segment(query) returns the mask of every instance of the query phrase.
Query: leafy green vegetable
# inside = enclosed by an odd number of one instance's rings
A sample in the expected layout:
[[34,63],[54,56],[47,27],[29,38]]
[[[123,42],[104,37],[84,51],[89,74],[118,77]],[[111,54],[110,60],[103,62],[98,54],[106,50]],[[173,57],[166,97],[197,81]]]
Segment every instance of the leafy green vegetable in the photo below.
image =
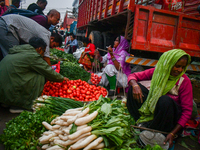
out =
[[78,101],[73,100],[68,98],[54,97],[50,97],[44,100],[45,101],[36,100],[35,103],[38,103],[45,104],[46,107],[50,108],[53,113],[58,115],[62,115],[66,110],[74,108],[82,107],[83,105],[83,103]]
[[70,62],[63,62],[60,66],[60,74],[70,79],[71,80],[75,80],[80,79],[87,82],[90,78],[91,74],[90,73],[86,71],[77,64]]
[[36,112],[35,113],[24,111],[18,116],[7,123],[6,124],[6,129],[4,129],[4,133],[0,135],[0,143],[3,143],[5,147],[6,150],[28,150],[26,149],[33,150],[37,150],[37,147],[40,147],[39,141],[38,139],[44,131],[46,131],[45,127],[42,124],[43,121],[50,122],[57,116],[55,115],[53,115],[50,109],[43,107],[39,108],[41,109],[36,110]]
[[105,117],[107,118],[107,117],[112,111],[111,105],[107,103],[104,103],[101,108],[101,111],[105,113]]
[[180,144],[184,147],[188,149],[189,148],[183,140],[182,140]]
[[61,60],[61,61],[72,62],[76,64],[78,64],[78,60],[71,54],[68,54],[60,50],[58,50],[54,48],[55,49],[50,49],[50,55],[54,58],[50,60],[53,62],[55,62]]
[[71,128],[69,133],[72,134],[76,132],[77,128],[77,127],[73,122],[72,128]]
[[[133,118],[132,118],[128,112],[126,106],[125,108],[121,101],[116,99],[112,100],[109,98],[104,98],[100,96],[99,100],[93,102],[86,106],[84,107],[89,107],[90,109],[90,113],[97,110],[98,112],[98,116],[91,122],[88,124],[93,127],[92,134],[99,136],[103,136],[104,140],[106,146],[113,147],[113,149],[118,149],[129,146],[133,143],[136,143],[130,130],[130,127],[131,123],[135,123]],[[132,139],[130,141],[126,140],[128,139]]]

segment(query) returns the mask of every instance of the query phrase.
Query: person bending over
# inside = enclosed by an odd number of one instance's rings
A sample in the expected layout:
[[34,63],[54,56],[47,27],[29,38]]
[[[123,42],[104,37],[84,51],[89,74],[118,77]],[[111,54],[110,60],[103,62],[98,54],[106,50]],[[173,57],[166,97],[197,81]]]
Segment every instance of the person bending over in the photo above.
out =
[[64,80],[68,80],[67,78],[54,71],[43,59],[43,56],[45,52],[46,46],[47,46],[43,39],[37,37],[33,37],[29,40],[29,44],[19,45],[15,46],[10,49],[9,53],[0,63],[0,93],[1,97],[0,102],[1,103],[11,106],[14,106],[26,109],[31,109],[34,100],[41,95],[45,84],[45,79],[56,82],[61,82]]
[[[7,15],[0,17],[0,50],[2,53],[4,58],[8,53],[9,52],[9,48],[11,48],[15,45],[26,44],[29,42],[30,38],[37,36],[43,39],[47,45],[44,55],[44,60],[50,65],[51,65],[49,56],[50,52],[49,53],[49,48],[57,47],[62,45],[62,38],[59,34],[55,33],[51,33],[46,29],[33,20],[29,18],[19,15],[13,14],[9,14],[11,15]],[[1,57],[0,60],[2,59]]]

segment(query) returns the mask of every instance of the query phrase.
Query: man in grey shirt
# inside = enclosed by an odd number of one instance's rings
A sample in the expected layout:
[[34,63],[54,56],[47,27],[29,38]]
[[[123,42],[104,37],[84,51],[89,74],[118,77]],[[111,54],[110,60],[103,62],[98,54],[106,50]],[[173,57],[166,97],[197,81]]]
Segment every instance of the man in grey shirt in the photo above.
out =
[[[47,45],[47,47],[44,56],[44,60],[50,65],[49,47],[51,48],[61,46],[62,42],[62,37],[58,34],[52,34],[46,29],[33,20],[29,18],[20,15],[14,14],[9,14],[11,15],[7,15],[0,17],[0,50],[4,58],[8,54],[9,50],[9,48],[13,47],[14,45],[18,45],[28,43],[29,39],[36,36],[43,39]],[[0,59],[1,61],[1,57]]]

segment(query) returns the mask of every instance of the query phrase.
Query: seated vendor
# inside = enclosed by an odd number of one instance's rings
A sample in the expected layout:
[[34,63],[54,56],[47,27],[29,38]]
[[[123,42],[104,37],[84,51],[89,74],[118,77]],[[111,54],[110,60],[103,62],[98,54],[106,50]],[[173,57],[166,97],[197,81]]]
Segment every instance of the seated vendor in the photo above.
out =
[[9,54],[0,62],[0,96],[1,94],[0,103],[10,106],[14,106],[16,107],[11,107],[10,112],[16,113],[20,110],[27,109],[31,109],[34,100],[41,95],[44,87],[45,82],[45,78],[51,81],[57,82],[61,82],[64,80],[68,80],[67,78],[54,71],[43,58],[44,53],[47,45],[43,39],[37,37],[33,37],[29,40],[29,44],[20,45],[10,48]]
[[[170,148],[173,144],[173,139],[175,135],[180,132],[187,122],[191,117],[193,106],[193,99],[192,86],[189,78],[185,75],[186,69],[191,60],[190,56],[181,49],[175,49],[166,52],[161,56],[155,68],[149,69],[144,71],[131,74],[128,77],[128,82],[130,86],[128,93],[127,102],[127,107],[130,113],[139,124],[145,127],[162,131],[169,133],[166,138],[164,143],[169,142]],[[151,80],[150,90],[138,82],[145,80]]]
[[99,59],[100,62],[103,63],[107,62],[107,64],[105,68],[103,69],[102,78],[100,84],[102,84],[105,86],[107,86],[109,82],[110,87],[108,96],[112,96],[115,94],[116,86],[116,79],[117,81],[117,86],[120,86],[125,88],[128,87],[127,80],[128,75],[131,73],[130,64],[129,64],[125,62],[126,56],[128,56],[130,55],[127,51],[129,47],[129,44],[127,40],[122,36],[118,36],[114,42],[114,48],[109,47],[108,50],[109,53],[101,57],[98,51],[95,51],[95,59]]
[[83,41],[84,46],[86,47],[84,51],[81,55],[80,60],[79,58],[79,63],[83,65],[84,69],[87,71],[92,69],[92,63],[94,59],[95,45],[90,42],[92,41],[87,38],[84,38]]
[[69,54],[73,54],[73,52],[75,52],[78,47],[78,41],[76,40],[76,36],[73,34],[71,34],[70,37],[70,41],[67,41],[69,42],[65,45],[68,47],[69,47],[69,51],[68,52]]

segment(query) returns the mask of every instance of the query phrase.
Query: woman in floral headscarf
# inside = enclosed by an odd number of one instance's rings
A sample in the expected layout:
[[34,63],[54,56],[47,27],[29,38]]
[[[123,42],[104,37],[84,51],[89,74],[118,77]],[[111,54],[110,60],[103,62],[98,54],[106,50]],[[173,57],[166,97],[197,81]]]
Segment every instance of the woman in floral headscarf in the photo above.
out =
[[[128,78],[128,82],[130,86],[128,93],[127,103],[127,107],[130,113],[138,123],[142,123],[146,127],[171,133],[167,135],[165,142],[169,141],[169,145],[172,146],[174,135],[178,133],[184,127],[187,122],[191,117],[193,106],[193,99],[192,86],[189,78],[185,75],[186,69],[191,60],[190,56],[182,50],[178,49],[174,49],[164,53],[160,58],[155,68],[149,69],[141,72],[130,74]],[[145,80],[151,80],[150,90],[149,90],[141,84],[137,82]]]
[[[122,87],[128,87],[127,80],[128,75],[131,73],[130,64],[126,63],[125,60],[126,56],[128,56],[130,55],[127,51],[129,47],[129,44],[127,40],[122,36],[118,36],[114,42],[114,44],[113,48],[109,47],[108,49],[109,53],[102,57],[99,57],[101,63],[103,63],[107,62],[107,64],[105,68],[103,70],[102,79],[100,83],[107,87],[108,83],[110,84],[110,88],[108,96],[113,96],[115,92],[116,89],[116,79],[118,83],[117,84],[118,85]],[[100,56],[98,51],[95,51],[95,56]]]

